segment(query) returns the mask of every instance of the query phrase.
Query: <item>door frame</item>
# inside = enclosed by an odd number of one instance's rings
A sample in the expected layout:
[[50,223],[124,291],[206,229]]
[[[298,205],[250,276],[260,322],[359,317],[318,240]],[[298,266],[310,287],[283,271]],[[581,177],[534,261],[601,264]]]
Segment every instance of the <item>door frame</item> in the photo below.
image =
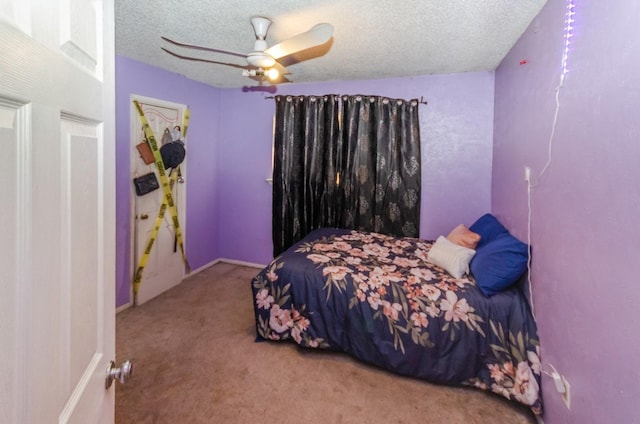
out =
[[[161,107],[176,108],[181,109],[184,117],[184,111],[188,109],[188,105],[180,103],[132,93],[129,100],[129,110],[130,122],[128,136],[128,142],[130,154],[129,169],[130,178],[135,170],[135,161],[139,159],[139,155],[132,145],[133,137],[137,130],[141,124],[135,107],[132,101],[136,100],[142,104],[153,104]],[[136,194],[133,184],[129,184],[129,202],[130,207],[129,220],[130,235],[129,242],[130,247],[129,298],[129,303],[118,309],[119,312],[133,305],[133,279],[138,263],[137,253],[136,208]],[[177,210],[183,213],[178,216],[182,233],[182,238],[186,250],[187,206],[187,193],[185,188],[178,198],[176,204]],[[180,166],[182,177],[187,181],[187,155]],[[184,266],[181,273],[182,279],[174,285],[178,285],[187,276]],[[154,134],[158,143],[162,138],[162,134]]]

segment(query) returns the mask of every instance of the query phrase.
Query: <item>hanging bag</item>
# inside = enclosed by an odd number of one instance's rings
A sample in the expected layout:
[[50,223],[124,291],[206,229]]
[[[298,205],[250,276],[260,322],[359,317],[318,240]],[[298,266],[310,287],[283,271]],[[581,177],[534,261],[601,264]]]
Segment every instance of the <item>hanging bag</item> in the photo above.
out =
[[135,187],[136,195],[141,196],[156,190],[159,189],[159,183],[156,176],[154,172],[150,172],[150,173],[134,178],[133,181]]
[[183,161],[186,154],[184,143],[180,138],[180,127],[178,126],[170,131],[167,127],[164,131],[162,139],[163,144],[160,150],[165,169],[176,169]]
[[137,149],[143,162],[148,165],[154,163],[154,159],[153,154],[146,140],[136,145],[136,149]]

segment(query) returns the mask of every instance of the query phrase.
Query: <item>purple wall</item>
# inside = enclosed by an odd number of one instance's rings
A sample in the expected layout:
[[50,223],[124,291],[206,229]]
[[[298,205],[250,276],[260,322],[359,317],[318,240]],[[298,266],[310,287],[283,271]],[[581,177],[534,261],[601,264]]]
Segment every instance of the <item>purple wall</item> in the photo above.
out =
[[[449,232],[456,224],[463,223],[469,225],[482,214],[490,210],[492,143],[493,131],[494,75],[491,71],[450,75],[440,75],[378,80],[334,82],[307,84],[290,84],[279,86],[277,94],[305,95],[334,93],[341,94],[370,94],[409,99],[424,96],[429,105],[420,105],[423,183],[422,198],[421,237],[433,239]],[[268,263],[272,258],[271,221],[271,186],[264,181],[271,177],[274,100],[265,98],[272,93],[246,92],[240,89],[221,90],[221,125],[219,175],[219,240],[218,249],[221,257],[263,264]]]
[[[640,355],[640,339],[637,328],[640,288],[632,266],[640,257],[640,236],[637,225],[640,197],[639,185],[640,131],[639,105],[640,45],[637,32],[640,1],[590,2],[576,0],[575,33],[568,61],[569,72],[560,91],[560,104],[551,165],[541,179],[537,178],[548,159],[549,138],[555,107],[554,91],[559,82],[564,26],[565,0],[550,0],[496,71],[495,113],[492,200],[492,210],[518,237],[527,240],[527,189],[523,177],[523,166],[530,165],[533,171],[531,241],[534,250],[532,276],[533,294],[545,369],[551,372],[551,363],[571,384],[571,411],[567,410],[548,376],[543,381],[546,423],[627,423],[640,421],[640,411],[636,403],[640,397],[640,369],[637,362]],[[523,59],[529,61],[525,66],[518,63]]]
[[116,153],[118,170],[116,184],[116,254],[116,305],[120,306],[128,303],[132,276],[131,265],[130,191],[132,186],[130,179],[130,148],[129,144],[130,112],[130,95],[135,94],[189,105],[191,116],[188,137],[187,171],[188,175],[185,247],[192,269],[196,269],[218,258],[216,216],[218,209],[216,189],[218,176],[216,142],[219,130],[219,106],[220,90],[124,57],[116,56]]
[[[274,100],[266,99],[271,93],[245,91],[241,89],[217,89],[124,57],[117,57],[116,65],[117,97],[117,157],[122,171],[117,178],[117,306],[128,303],[131,277],[129,215],[130,211],[129,148],[128,142],[130,97],[131,93],[188,104],[192,112],[189,133],[187,203],[186,248],[193,270],[221,257],[264,265],[272,259],[271,221],[271,186],[264,181],[271,177]],[[410,99],[423,96],[430,103],[420,107],[423,166],[423,180],[421,237],[433,239],[461,223],[469,225],[482,214],[490,210],[494,75],[491,71],[463,74],[426,76],[395,79],[283,85],[278,88],[278,94],[371,94]]]

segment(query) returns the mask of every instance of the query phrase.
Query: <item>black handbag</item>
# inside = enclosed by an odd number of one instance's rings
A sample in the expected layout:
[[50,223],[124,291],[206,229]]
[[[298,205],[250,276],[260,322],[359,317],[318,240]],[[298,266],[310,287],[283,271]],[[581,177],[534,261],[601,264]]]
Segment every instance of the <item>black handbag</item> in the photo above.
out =
[[183,161],[186,153],[184,145],[181,141],[174,141],[164,145],[160,149],[161,155],[165,169],[174,169],[180,165]]
[[184,143],[180,138],[180,127],[176,126],[173,130],[165,129],[162,139],[162,146],[159,148],[165,169],[175,169],[183,162],[186,153]]
[[139,197],[143,195],[158,189],[159,187],[159,183],[154,172],[150,172],[150,173],[134,178],[133,181],[135,188],[136,193]]

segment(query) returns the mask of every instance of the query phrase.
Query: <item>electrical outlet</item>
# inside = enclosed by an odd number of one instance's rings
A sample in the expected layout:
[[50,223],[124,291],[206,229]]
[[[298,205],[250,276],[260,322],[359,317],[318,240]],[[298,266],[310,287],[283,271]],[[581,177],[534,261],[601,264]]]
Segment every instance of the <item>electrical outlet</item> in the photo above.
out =
[[531,178],[531,169],[529,166],[525,166],[524,171],[524,178],[526,182],[530,182]]
[[569,383],[564,376],[561,376],[561,380],[564,387],[564,393],[562,393],[562,397],[564,402],[567,409],[570,409],[570,387]]
[[557,392],[561,394],[564,394],[566,390],[564,385],[563,378],[558,372],[554,371],[551,375],[553,379]]

